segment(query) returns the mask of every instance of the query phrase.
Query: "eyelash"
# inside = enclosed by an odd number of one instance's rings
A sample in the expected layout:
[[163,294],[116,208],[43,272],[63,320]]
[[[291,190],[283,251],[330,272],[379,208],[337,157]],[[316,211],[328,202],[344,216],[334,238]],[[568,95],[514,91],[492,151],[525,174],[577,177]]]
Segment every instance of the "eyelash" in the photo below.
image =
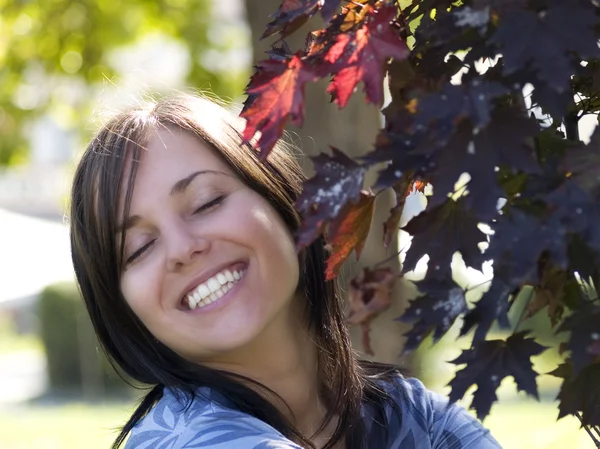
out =
[[205,211],[211,208],[220,204],[224,201],[225,197],[225,195],[220,195],[214,199],[204,204],[194,211],[194,215]]
[[[194,211],[193,215],[204,212],[222,203],[225,199],[225,195],[220,195],[214,199],[204,204]],[[126,265],[129,265],[142,255],[156,240],[152,240],[140,248],[130,255],[126,261]]]

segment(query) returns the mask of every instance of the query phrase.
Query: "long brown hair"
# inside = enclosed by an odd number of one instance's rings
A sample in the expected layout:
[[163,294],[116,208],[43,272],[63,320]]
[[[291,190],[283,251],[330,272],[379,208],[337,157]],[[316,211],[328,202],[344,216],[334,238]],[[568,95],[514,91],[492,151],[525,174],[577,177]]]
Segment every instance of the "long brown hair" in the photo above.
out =
[[[127,217],[139,160],[150,131],[162,126],[175,126],[196,136],[225,161],[246,185],[269,201],[292,231],[297,231],[301,218],[293,206],[305,179],[291,148],[279,143],[264,163],[259,160],[255,150],[243,143],[240,134],[242,124],[235,114],[213,101],[190,95],[178,95],[123,112],[105,124],[92,140],[78,164],[73,183],[70,217],[72,256],[78,283],[90,317],[101,344],[114,365],[135,381],[152,386],[112,445],[114,449],[120,447],[130,430],[151,408],[161,396],[164,387],[171,387],[190,401],[200,386],[207,386],[221,393],[239,409],[264,421],[301,446],[314,448],[308,437],[301,434],[284,415],[255,388],[249,388],[248,383],[265,388],[250,379],[231,373],[207,368],[184,359],[153,337],[127,304],[120,290],[120,280],[123,264],[122,240],[117,242],[117,216]],[[344,307],[335,281],[327,281],[324,276],[326,253],[322,239],[318,239],[300,255],[301,287],[305,290],[308,322],[318,348],[321,389],[328,406],[328,412],[319,430],[323,429],[334,416],[338,417],[337,427],[326,449],[341,441],[350,449],[366,448],[367,437],[360,412],[366,403],[375,408],[381,434],[377,440],[386,441],[383,405],[390,398],[378,387],[377,378],[391,376],[394,371],[391,367],[360,363],[356,359],[344,321]],[[373,429],[367,439],[373,441]]]

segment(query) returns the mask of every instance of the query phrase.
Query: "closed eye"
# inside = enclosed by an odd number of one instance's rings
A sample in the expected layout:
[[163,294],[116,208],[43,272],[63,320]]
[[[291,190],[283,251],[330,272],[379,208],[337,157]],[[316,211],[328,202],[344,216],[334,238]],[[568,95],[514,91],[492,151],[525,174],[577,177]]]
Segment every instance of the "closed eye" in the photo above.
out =
[[209,210],[220,204],[225,200],[226,196],[227,195],[220,195],[214,199],[204,204],[197,209],[195,210],[194,214],[196,214],[204,212]]
[[146,244],[141,247],[129,256],[126,261],[126,265],[129,265],[142,255],[145,252],[154,244],[155,240],[152,240]]
[[[225,199],[227,195],[220,195],[214,199],[204,204],[194,211],[194,214],[198,214],[209,210],[217,206],[222,203]],[[126,266],[132,263],[146,252],[155,243],[155,239],[146,244],[141,247],[130,255],[126,260]]]

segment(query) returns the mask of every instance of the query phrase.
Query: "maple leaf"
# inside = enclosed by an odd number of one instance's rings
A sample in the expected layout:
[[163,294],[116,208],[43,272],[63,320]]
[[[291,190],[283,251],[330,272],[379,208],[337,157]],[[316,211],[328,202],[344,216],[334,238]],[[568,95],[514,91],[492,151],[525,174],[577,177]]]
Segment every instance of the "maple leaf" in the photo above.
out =
[[446,85],[442,92],[427,95],[418,101],[415,125],[427,126],[435,120],[443,121],[453,126],[465,118],[469,118],[476,128],[482,128],[488,125],[491,119],[491,111],[494,99],[509,92],[506,87],[496,82],[482,81],[474,78],[470,83],[464,83],[458,86],[452,85]]
[[441,149],[435,161],[435,166],[430,178],[434,192],[429,200],[431,205],[436,205],[445,200],[448,194],[454,192],[454,187],[462,173],[468,172],[471,178],[468,184],[468,194],[465,200],[468,208],[472,209],[481,220],[488,221],[497,215],[497,200],[504,195],[497,181],[496,170],[500,165],[505,165],[514,171],[521,170],[528,173],[536,173],[541,170],[535,159],[534,150],[526,144],[526,138],[532,137],[539,131],[536,121],[523,117],[518,111],[511,109],[498,109],[492,113],[493,121],[489,126],[479,130],[467,122],[462,122],[446,146]]
[[331,254],[327,260],[326,279],[331,280],[337,276],[342,264],[354,249],[357,260],[359,259],[371,226],[371,222],[373,217],[375,196],[371,193],[362,191],[360,199],[357,203],[349,203],[330,225],[328,233],[328,243]]
[[301,248],[308,246],[322,231],[324,226],[327,222],[336,218],[346,204],[359,201],[366,170],[364,166],[360,165],[337,149],[332,147],[332,156],[321,154],[312,158],[315,171],[315,175],[304,183],[303,190],[296,203],[296,208],[303,216],[303,222],[298,232],[298,240],[297,245]]
[[423,295],[410,302],[409,307],[398,320],[403,322],[414,323],[412,329],[404,335],[408,338],[404,346],[404,351],[411,351],[417,348],[424,338],[432,332],[434,343],[438,341],[452,326],[458,316],[468,311],[464,290],[450,278],[441,280],[437,279],[426,279],[422,281],[414,282],[418,289]]
[[571,334],[567,347],[571,352],[571,360],[574,374],[578,374],[585,366],[590,364],[596,360],[597,355],[592,348],[600,341],[600,306],[591,306],[582,307],[566,318],[560,327],[559,332],[569,331]]
[[[556,326],[562,317],[565,310],[564,296],[570,298],[579,296],[579,288],[577,280],[569,273],[553,264],[546,262],[542,264],[540,279],[533,289],[533,296],[527,307],[527,311],[526,318],[530,318],[544,308],[547,307],[548,313],[552,326]],[[567,298],[567,303],[571,300]]]
[[331,64],[334,76],[327,92],[333,95],[335,103],[341,108],[345,107],[357,84],[362,80],[368,101],[379,106],[383,101],[383,90],[384,64],[389,58],[403,59],[407,57],[409,53],[408,47],[390,23],[396,16],[397,10],[394,5],[385,5],[376,10],[372,6],[368,6],[369,10],[364,24],[357,30],[338,34],[334,43],[325,56],[325,61]]
[[493,57],[496,53],[492,46],[488,44],[487,39],[482,39],[480,31],[486,27],[485,19],[490,16],[488,8],[484,8],[474,22],[481,24],[474,27],[468,26],[467,7],[452,7],[449,2],[440,2],[447,4],[436,9],[434,19],[429,11],[425,12],[415,33],[416,45],[415,51],[420,54],[430,53],[431,47],[444,55],[452,54],[469,49],[464,58],[465,65],[470,64],[475,60],[485,57]]
[[581,372],[576,375],[573,374],[572,365],[569,363],[564,363],[548,374],[564,379],[557,397],[560,401],[559,408],[559,419],[568,415],[575,415],[581,412],[582,422],[583,425],[595,426],[600,426],[600,381],[600,363],[595,363],[584,368]]
[[359,324],[362,326],[363,338],[363,346],[366,353],[372,355],[374,354],[370,344],[369,331],[370,333],[370,321],[380,313],[384,311],[390,306],[392,291],[395,281],[400,276],[389,268],[383,268],[371,269],[367,267],[362,269],[356,277],[350,281],[348,298],[349,306],[349,313],[346,319],[347,323],[351,325]]
[[477,327],[473,339],[474,343],[484,340],[492,325],[496,320],[501,328],[509,328],[510,324],[508,316],[509,304],[509,297],[514,292],[514,288],[501,279],[498,275],[495,275],[488,290],[484,292],[482,296],[476,304],[475,308],[471,310],[465,315],[460,333],[461,336],[466,335],[472,328]]
[[[364,6],[365,0],[348,3],[342,8],[342,12],[334,16],[326,28],[314,31],[309,33],[305,42],[306,54],[311,57],[317,65],[323,62],[324,57],[335,42],[337,36],[361,25],[370,9]],[[324,9],[321,10],[324,15],[327,13],[327,3]],[[326,68],[327,64],[323,64],[323,68]]]
[[378,164],[382,162],[387,163],[387,167],[380,171],[376,182],[373,188],[378,189],[385,189],[392,186],[398,182],[405,173],[411,173],[411,176],[417,179],[427,178],[428,170],[432,161],[432,157],[427,154],[415,154],[413,150],[419,145],[425,145],[422,136],[416,136],[405,133],[401,133],[382,131],[378,136],[375,150],[360,158],[361,160],[370,165]]
[[520,332],[509,337],[505,340],[478,341],[471,349],[463,350],[461,356],[450,362],[457,365],[467,364],[464,368],[457,372],[454,378],[449,384],[452,389],[449,396],[451,401],[454,402],[464,397],[471,385],[476,385],[478,389],[474,392],[470,408],[476,410],[477,416],[481,421],[489,414],[492,404],[497,400],[496,391],[504,377],[512,376],[519,391],[523,391],[539,400],[536,379],[537,373],[533,370],[530,358],[543,352],[547,348],[535,342],[532,338],[525,338],[528,332]]
[[539,258],[543,252],[547,251],[556,265],[561,268],[566,268],[566,242],[564,230],[559,227],[549,225],[536,217],[525,213],[516,208],[512,208],[510,212],[499,217],[491,226],[494,232],[490,239],[490,244],[485,253],[486,257],[495,261],[495,271],[501,268],[503,278],[509,285],[514,287],[526,283],[535,283],[536,279],[534,270]]
[[314,81],[318,78],[311,69],[297,54],[285,61],[272,59],[263,61],[259,64],[246,89],[249,99],[240,115],[247,120],[243,135],[245,141],[250,142],[259,131],[260,133],[256,146],[261,149],[260,157],[264,159],[282,134],[288,118],[296,125],[301,126],[304,119],[304,87],[307,82]]
[[[543,112],[553,117],[561,117],[570,105],[572,102],[572,92],[567,90],[559,92],[557,92],[547,84],[540,81],[536,78],[532,77],[532,81],[536,82],[535,87],[532,93],[531,98],[532,104],[541,107]],[[521,85],[525,85],[528,83],[524,83]]]
[[580,144],[567,150],[560,166],[561,170],[571,174],[571,177],[580,188],[591,196],[594,200],[600,200],[600,178],[598,175],[600,172],[600,131],[597,126],[590,139],[589,144]]
[[478,220],[465,207],[463,198],[456,201],[449,199],[443,204],[432,208],[428,208],[415,217],[402,229],[413,236],[410,248],[407,252],[402,271],[407,272],[413,270],[420,259],[425,255],[429,255],[428,270],[428,276],[437,272],[436,277],[444,280],[451,271],[451,261],[455,252],[460,252],[466,265],[481,271],[483,262],[486,260],[478,246],[480,242],[487,242],[487,237],[478,227]]
[[[597,45],[597,38],[593,28],[598,22],[595,9],[590,2],[585,7],[582,3],[576,8],[565,2],[554,2],[549,8],[540,12],[518,9],[512,11],[503,16],[499,26],[490,41],[498,44],[504,59],[504,73],[508,75],[521,69],[529,64],[537,71],[538,77],[556,91],[564,91],[568,89],[571,76],[575,70],[570,57],[570,52],[575,52],[584,58],[600,56],[600,51]],[[524,37],[515,39],[515,35]]]
[[549,225],[558,230],[563,234],[570,233],[579,233],[588,245],[596,250],[600,250],[600,227],[597,226],[600,221],[600,204],[581,188],[574,180],[568,179],[557,188],[542,196],[543,200],[551,207],[551,215],[549,221]]
[[532,68],[528,67],[507,75],[503,73],[504,69],[504,58],[500,58],[495,66],[488,70],[483,76],[484,79],[491,81],[499,82],[507,86],[511,86],[514,93],[518,95],[522,95],[523,86],[529,85],[534,87],[531,97],[532,105],[541,107],[543,112],[554,117],[562,118],[567,109],[573,101],[572,92],[566,90],[559,92],[550,87],[547,83],[540,80],[536,73]]
[[298,29],[313,15],[320,9],[323,0],[283,0],[277,12],[271,15],[272,21],[267,24],[267,28],[259,38],[263,39],[276,33],[280,33],[282,38],[292,33]]

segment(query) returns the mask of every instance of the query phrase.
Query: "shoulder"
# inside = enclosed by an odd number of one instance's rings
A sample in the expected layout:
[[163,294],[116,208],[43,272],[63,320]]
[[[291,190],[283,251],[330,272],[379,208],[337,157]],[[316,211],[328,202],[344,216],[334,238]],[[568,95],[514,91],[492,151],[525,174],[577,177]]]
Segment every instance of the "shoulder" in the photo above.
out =
[[178,398],[169,389],[165,389],[163,396],[151,410],[133,429],[124,449],[141,449],[163,447],[172,449],[195,448],[228,449],[302,449],[292,442],[264,422],[242,412],[224,407],[210,399],[210,394],[200,394],[188,403]]
[[462,407],[455,404],[450,404],[447,398],[428,390],[420,381],[414,378],[404,378],[399,376],[390,381],[384,382],[383,387],[392,399],[393,405],[388,407],[388,418],[390,426],[390,435],[393,442],[403,442],[402,447],[421,449],[497,449],[501,447],[488,430]]

